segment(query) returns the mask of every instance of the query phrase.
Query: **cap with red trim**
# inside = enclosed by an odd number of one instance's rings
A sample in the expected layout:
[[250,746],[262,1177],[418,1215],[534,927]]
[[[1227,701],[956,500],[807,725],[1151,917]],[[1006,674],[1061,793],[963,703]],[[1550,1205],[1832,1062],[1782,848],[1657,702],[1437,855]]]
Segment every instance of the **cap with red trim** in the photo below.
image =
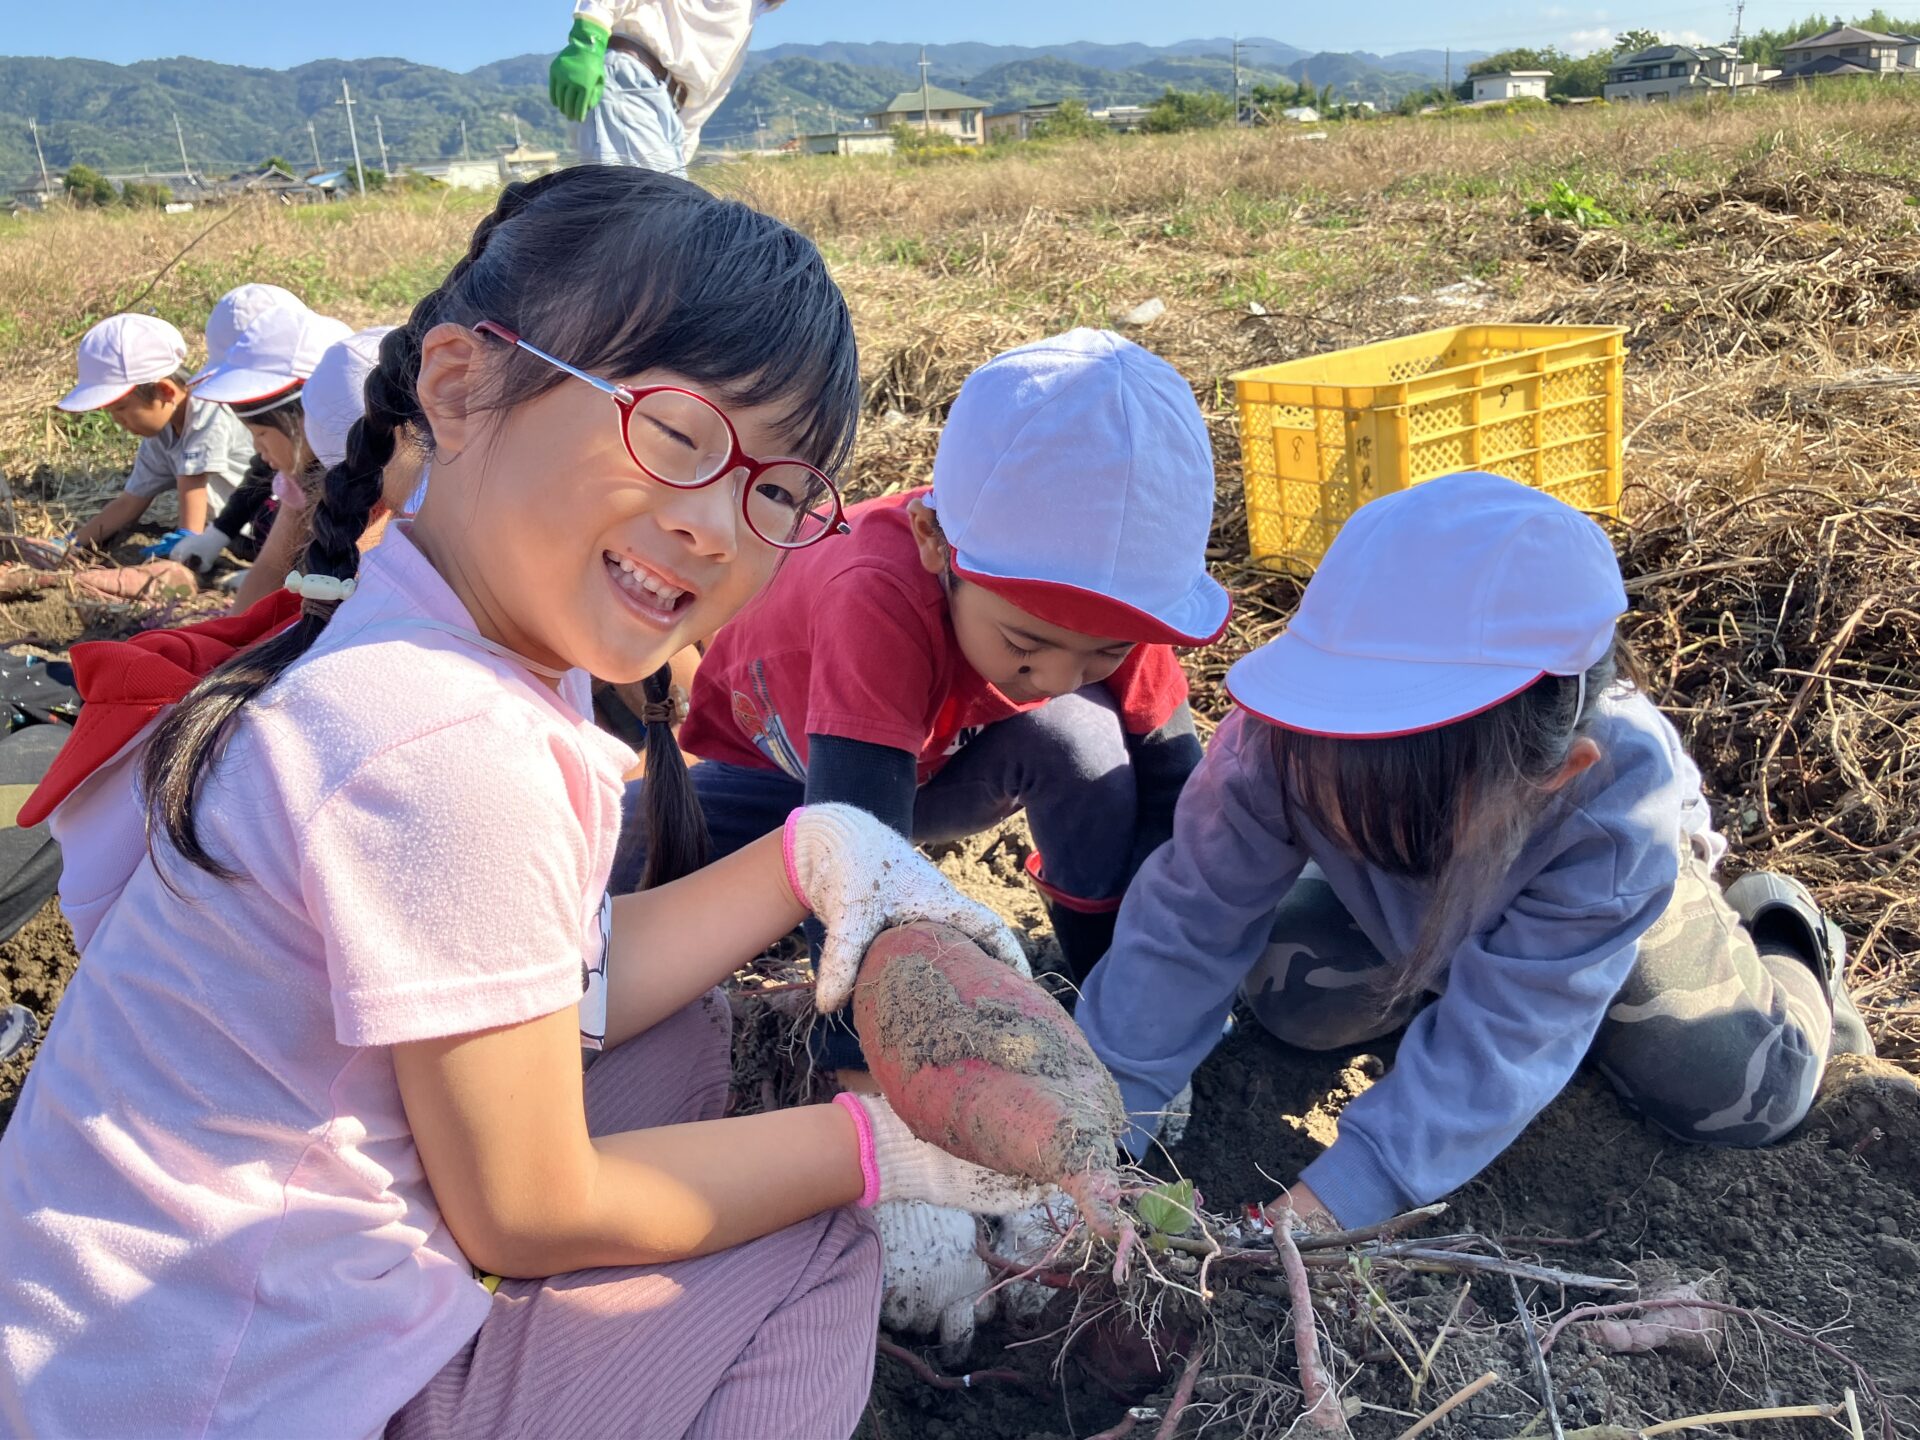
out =
[[1489,709],[1547,675],[1580,676],[1606,654],[1627,600],[1613,546],[1597,523],[1559,500],[1500,476],[1470,472],[1444,477],[1380,497],[1361,507],[1336,535],[1284,633],[1234,664],[1225,683],[1235,703],[1269,722],[1308,733],[1355,738],[1382,738],[1437,728]]
[[243,408],[285,391],[309,378],[326,349],[353,333],[343,322],[315,314],[296,301],[297,309],[283,304],[264,306],[237,335],[224,357],[211,364],[195,378],[194,391],[201,398]]
[[1212,519],[1215,480],[1208,434],[1191,389],[1170,364],[1112,332],[1082,328],[1005,352],[974,371],[961,388],[940,439],[929,506],[936,510],[958,575],[1000,595],[1041,620],[1093,637],[1188,646],[1207,644],[1223,633],[1231,606],[1226,592],[1206,571],[1205,552]]
[[297,313],[310,313],[304,302],[283,287],[262,283],[247,283],[234,288],[221,297],[209,315],[205,329],[208,363],[192,377],[192,384],[197,385],[225,360],[242,333],[254,325],[268,312],[281,308]]
[[136,386],[169,378],[179,371],[186,359],[186,343],[180,331],[164,320],[146,314],[122,313],[103,320],[87,331],[78,348],[78,384],[58,402],[58,408],[72,412],[92,411],[117,402]]

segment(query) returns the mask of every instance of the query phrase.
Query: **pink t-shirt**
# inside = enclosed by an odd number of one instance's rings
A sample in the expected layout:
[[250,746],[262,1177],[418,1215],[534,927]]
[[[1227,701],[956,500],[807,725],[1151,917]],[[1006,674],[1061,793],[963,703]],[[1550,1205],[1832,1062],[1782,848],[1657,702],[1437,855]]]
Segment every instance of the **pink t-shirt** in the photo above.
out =
[[[396,533],[364,560],[360,585],[311,651],[244,713],[197,807],[203,843],[241,876],[225,883],[165,852],[172,894],[149,859],[121,843],[68,847],[62,891],[85,910],[91,937],[0,1146],[0,1433],[372,1436],[475,1333],[491,1303],[442,1220],[404,1117],[389,1046],[536,1018],[580,1002],[584,970],[601,956],[600,911],[631,752],[592,726],[584,675],[574,673],[556,693],[458,633],[473,623],[449,588],[404,535]],[[137,809],[85,794],[109,828],[139,823]]]

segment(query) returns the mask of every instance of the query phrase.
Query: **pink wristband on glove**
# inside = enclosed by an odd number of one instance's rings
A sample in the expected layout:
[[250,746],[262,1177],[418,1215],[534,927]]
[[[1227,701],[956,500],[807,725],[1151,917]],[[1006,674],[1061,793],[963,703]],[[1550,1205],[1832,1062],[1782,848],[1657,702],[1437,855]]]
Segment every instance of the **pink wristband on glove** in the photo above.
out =
[[871,1118],[865,1108],[855,1096],[846,1091],[835,1095],[833,1103],[843,1107],[853,1119],[858,1137],[859,1155],[864,1184],[863,1193],[857,1202],[858,1208],[871,1208],[876,1204],[880,1194],[880,1179]]
[[794,897],[804,910],[811,914],[814,908],[806,895],[798,877],[795,859],[795,831],[803,809],[797,807],[789,815],[783,827],[782,838],[782,856],[786,880]]

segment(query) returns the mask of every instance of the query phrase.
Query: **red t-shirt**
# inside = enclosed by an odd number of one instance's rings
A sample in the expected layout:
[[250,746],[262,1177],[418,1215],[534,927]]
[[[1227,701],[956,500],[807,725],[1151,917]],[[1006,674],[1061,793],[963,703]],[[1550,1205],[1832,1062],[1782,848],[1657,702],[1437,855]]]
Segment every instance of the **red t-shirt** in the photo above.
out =
[[[714,637],[697,672],[679,744],[693,756],[751,767],[776,767],[804,781],[809,733],[829,735],[907,751],[918,757],[918,782],[924,785],[982,728],[1046,703],[1015,704],[987,683],[965,660],[954,634],[942,585],[921,563],[905,506],[925,489],[860,503],[846,514],[854,532],[792,553],[765,590]],[[1171,646],[1141,644],[1105,683],[1116,699],[1128,734],[1145,735],[1167,722],[1188,695],[1187,681]]]

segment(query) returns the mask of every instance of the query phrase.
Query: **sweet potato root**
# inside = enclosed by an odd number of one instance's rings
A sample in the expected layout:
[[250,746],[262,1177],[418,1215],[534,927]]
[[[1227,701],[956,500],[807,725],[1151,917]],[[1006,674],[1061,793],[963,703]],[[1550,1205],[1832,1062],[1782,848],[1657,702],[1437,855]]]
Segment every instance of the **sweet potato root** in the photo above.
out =
[[1115,1137],[1126,1128],[1122,1102],[1112,1079],[1061,1006],[1036,984],[996,961],[957,930],[916,922],[882,932],[866,953],[853,996],[854,1022],[873,1077],[897,1113],[915,1134],[959,1157],[999,1172],[1059,1186],[1075,1199],[1091,1226],[1112,1235],[1119,1201]]

